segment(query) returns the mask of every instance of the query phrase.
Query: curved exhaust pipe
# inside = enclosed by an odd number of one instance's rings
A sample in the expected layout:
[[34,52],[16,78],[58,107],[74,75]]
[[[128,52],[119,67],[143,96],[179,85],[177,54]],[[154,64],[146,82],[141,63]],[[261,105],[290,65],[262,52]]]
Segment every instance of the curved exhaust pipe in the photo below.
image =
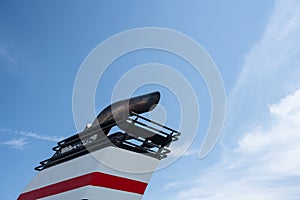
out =
[[[92,126],[100,125],[101,127],[106,124],[113,123],[117,121],[122,117],[131,116],[131,112],[133,112],[139,114],[145,113],[150,111],[154,109],[158,103],[160,99],[160,94],[157,90],[156,92],[149,93],[144,95],[138,96],[116,102],[108,106],[103,110],[99,113],[97,117],[92,124]],[[110,128],[103,130],[103,131],[106,136],[109,132],[111,128]]]

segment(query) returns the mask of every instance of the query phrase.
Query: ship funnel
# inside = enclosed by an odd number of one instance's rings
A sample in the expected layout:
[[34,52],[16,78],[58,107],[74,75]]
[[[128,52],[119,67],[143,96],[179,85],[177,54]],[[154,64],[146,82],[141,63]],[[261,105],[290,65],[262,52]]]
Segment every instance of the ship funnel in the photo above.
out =
[[[92,125],[88,127],[83,131],[58,142],[56,146],[52,148],[54,152],[53,156],[41,162],[35,169],[39,171],[27,186],[17,200],[93,200],[98,199],[121,200],[141,200],[150,179],[160,160],[166,158],[170,152],[169,145],[179,139],[180,133],[173,129],[140,115],[150,111],[155,108],[160,99],[160,92],[153,92],[147,94],[119,101],[112,104],[101,111]],[[114,132],[113,126],[119,131]]]

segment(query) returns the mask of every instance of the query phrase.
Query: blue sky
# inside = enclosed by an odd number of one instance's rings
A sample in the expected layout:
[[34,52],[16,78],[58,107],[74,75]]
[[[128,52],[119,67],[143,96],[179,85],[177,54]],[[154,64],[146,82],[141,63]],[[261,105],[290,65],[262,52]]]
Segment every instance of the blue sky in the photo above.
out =
[[[198,160],[197,153],[209,123],[210,110],[209,95],[202,80],[194,75],[188,64],[175,56],[163,52],[146,50],[129,54],[114,62],[98,86],[95,106],[97,111],[109,104],[111,91],[118,78],[126,71],[139,64],[154,62],[171,65],[190,80],[200,102],[201,123],[194,142],[186,154],[172,165],[155,173],[144,196],[146,200],[167,199],[207,200],[226,199],[251,199],[294,200],[300,196],[300,165],[299,160],[300,138],[298,122],[300,118],[299,72],[300,34],[300,4],[297,0],[259,1],[232,1],[151,1],[112,1],[108,2],[92,1],[54,1],[50,2],[32,1],[21,2],[11,1],[0,1],[0,86],[2,93],[0,101],[0,150],[2,159],[0,185],[3,189],[0,195],[0,199],[15,199],[36,172],[33,169],[39,162],[52,154],[51,149],[60,138],[71,135],[76,132],[72,111],[72,92],[76,74],[83,60],[94,47],[111,35],[134,28],[151,26],[169,28],[182,32],[193,38],[207,50],[218,67],[224,81],[227,95],[227,118],[222,136],[217,146],[211,154],[203,160]],[[136,93],[159,88],[162,92],[162,103],[170,117],[168,124],[174,127],[178,126],[178,114],[176,103],[169,105],[173,98],[168,98],[169,92],[162,87],[146,86]]]

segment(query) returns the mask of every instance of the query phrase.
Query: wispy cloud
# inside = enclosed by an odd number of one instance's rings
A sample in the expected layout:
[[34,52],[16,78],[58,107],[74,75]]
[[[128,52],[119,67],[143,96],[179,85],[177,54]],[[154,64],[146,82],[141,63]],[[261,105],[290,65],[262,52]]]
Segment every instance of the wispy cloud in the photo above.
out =
[[23,150],[25,146],[28,142],[25,138],[18,138],[20,139],[15,139],[7,141],[1,142],[0,141],[0,146],[9,146],[9,147],[21,150]]
[[25,131],[11,130],[13,129],[0,128],[0,131],[8,133],[11,133],[19,135],[24,136],[31,138],[42,140],[48,141],[52,141],[57,142],[63,139],[63,137],[55,136],[51,136],[40,134],[33,132]]
[[226,132],[222,141],[226,146],[221,159],[208,169],[200,172],[191,180],[182,180],[179,185],[165,185],[167,189],[172,188],[174,192],[166,199],[179,200],[217,200],[221,199],[242,200],[298,200],[300,195],[300,162],[299,158],[300,152],[300,93],[299,86],[300,62],[299,58],[300,52],[300,2],[296,0],[280,0],[275,3],[273,12],[264,32],[263,36],[245,57],[245,63],[242,68],[241,73],[236,85],[230,93],[228,106],[230,119],[227,123]]
[[178,145],[179,144],[175,145],[174,145],[169,148],[171,151],[168,155],[168,156],[176,158],[181,157],[189,156],[197,154],[199,151],[199,149],[188,149],[190,142],[191,141],[185,141],[183,142],[182,142]]
[[0,47],[0,71],[2,67],[3,68],[11,72],[18,74],[20,73],[19,68],[17,65],[17,59],[11,54],[9,49],[5,47]]
[[171,182],[167,184],[163,187],[163,190],[169,190],[169,189],[174,187],[178,185],[178,182]]
[[[275,3],[272,15],[262,37],[245,57],[245,62],[242,68],[241,73],[234,88],[231,91],[229,96],[228,115],[229,119],[226,126],[225,132],[230,134],[235,132],[237,134],[250,128],[255,126],[256,122],[264,119],[268,115],[267,104],[275,102],[297,88],[300,84],[299,76],[300,72],[300,62],[299,58],[300,52],[300,2],[296,0],[280,0]],[[236,139],[232,134],[230,138]]]
[[1,49],[0,47],[0,59],[11,64],[16,64],[17,62],[15,58],[9,53],[7,49],[2,47]]
[[[177,185],[182,188],[169,199],[182,200],[212,200],[227,199],[238,200],[242,199],[275,200],[295,200],[299,198],[300,194],[300,162],[299,158],[300,152],[300,90],[298,90],[284,98],[278,103],[269,106],[269,110],[270,118],[261,124],[245,134],[243,138],[239,141],[237,147],[226,151],[221,161],[216,164],[208,170],[202,172],[193,180],[186,181],[184,189],[182,189],[183,183]],[[166,190],[172,187],[178,187],[172,183],[165,186]]]

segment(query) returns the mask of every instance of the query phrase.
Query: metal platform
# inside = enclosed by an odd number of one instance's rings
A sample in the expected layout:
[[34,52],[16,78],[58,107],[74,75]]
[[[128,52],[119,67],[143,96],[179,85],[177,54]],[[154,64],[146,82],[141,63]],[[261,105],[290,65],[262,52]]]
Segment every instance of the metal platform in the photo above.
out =
[[[131,111],[130,116],[120,117],[117,122],[113,121],[109,123],[99,125],[88,128],[80,133],[76,134],[57,143],[57,146],[51,149],[56,153],[50,158],[40,162],[40,165],[34,169],[40,171],[45,169],[90,153],[110,146],[115,146],[119,148],[153,157],[159,160],[165,158],[170,151],[167,147],[173,142],[178,140],[180,133],[177,131],[146,118]],[[118,127],[121,132],[116,132],[106,135],[104,134],[105,130],[110,130],[114,127]]]

